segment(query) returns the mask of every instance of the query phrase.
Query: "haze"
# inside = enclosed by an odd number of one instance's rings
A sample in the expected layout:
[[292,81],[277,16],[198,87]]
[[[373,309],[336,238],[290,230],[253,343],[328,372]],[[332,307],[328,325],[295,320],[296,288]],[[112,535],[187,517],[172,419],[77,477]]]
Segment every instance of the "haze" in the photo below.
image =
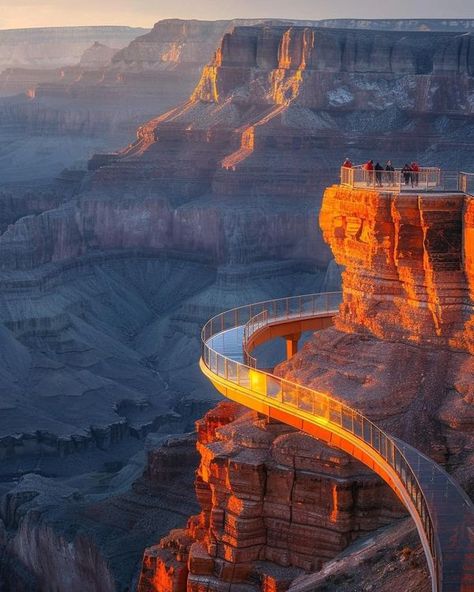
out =
[[372,18],[474,18],[474,3],[470,0],[452,0],[448,3],[444,1],[421,0],[416,2],[409,0],[403,0],[393,3],[376,0],[361,0],[357,3],[346,0],[294,0],[290,3],[286,0],[231,0],[227,1],[213,0],[182,0],[171,2],[148,0],[84,0],[79,3],[74,3],[69,0],[0,0],[0,29],[55,26],[104,25],[123,25],[151,27],[158,19],[170,18],[225,19],[237,17],[246,18],[259,18],[263,17],[313,19],[345,17]]

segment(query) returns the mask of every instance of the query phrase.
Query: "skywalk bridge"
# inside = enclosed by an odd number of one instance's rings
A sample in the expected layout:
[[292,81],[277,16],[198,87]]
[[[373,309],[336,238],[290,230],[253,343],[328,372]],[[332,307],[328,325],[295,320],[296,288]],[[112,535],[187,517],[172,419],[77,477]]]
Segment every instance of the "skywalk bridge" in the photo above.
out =
[[398,193],[409,192],[459,192],[474,195],[474,173],[461,172],[445,170],[437,167],[420,167],[418,172],[404,173],[403,169],[397,168],[392,171],[384,171],[366,170],[364,165],[356,165],[349,168],[341,166],[341,184],[352,188],[371,189],[381,191]]
[[422,543],[431,577],[433,592],[472,592],[474,588],[474,505],[452,477],[433,461],[419,451],[382,430],[356,410],[349,407],[329,395],[281,378],[257,368],[257,361],[251,354],[253,348],[276,337],[286,338],[288,358],[296,353],[298,340],[302,332],[319,330],[330,326],[341,301],[341,293],[324,293],[268,301],[241,307],[220,314],[211,319],[202,329],[202,354],[200,365],[202,371],[224,396],[245,406],[303,431],[343,450],[376,472],[396,493],[413,518]]

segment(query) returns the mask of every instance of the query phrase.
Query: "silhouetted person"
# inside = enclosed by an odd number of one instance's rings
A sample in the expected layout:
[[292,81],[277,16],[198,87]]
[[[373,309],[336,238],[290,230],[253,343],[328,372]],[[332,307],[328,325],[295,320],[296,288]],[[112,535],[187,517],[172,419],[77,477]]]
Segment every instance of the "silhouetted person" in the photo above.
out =
[[382,182],[382,176],[384,168],[382,166],[378,161],[375,166],[375,170],[376,184],[380,187],[382,187],[383,183]]
[[404,180],[405,185],[408,185],[411,179],[412,173],[412,171],[410,165],[409,166],[406,162],[401,172]]
[[390,159],[386,164],[385,169],[385,177],[388,184],[391,185],[394,183],[394,168]]
[[420,169],[418,164],[414,161],[413,161],[411,165],[411,169],[412,173],[411,178],[412,183],[412,187],[414,186],[418,186],[419,178],[419,171]]

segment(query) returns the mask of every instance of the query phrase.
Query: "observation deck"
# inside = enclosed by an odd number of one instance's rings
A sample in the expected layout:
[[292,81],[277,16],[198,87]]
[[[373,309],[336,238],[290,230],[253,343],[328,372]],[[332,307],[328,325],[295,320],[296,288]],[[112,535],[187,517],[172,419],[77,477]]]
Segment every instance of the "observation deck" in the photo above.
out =
[[356,410],[349,407],[329,395],[281,378],[257,368],[257,361],[251,354],[254,347],[276,337],[286,338],[288,358],[296,353],[298,340],[303,331],[323,329],[331,325],[341,301],[341,293],[321,293],[263,302],[234,309],[213,317],[202,329],[202,356],[200,362],[201,370],[224,396],[258,412],[292,426],[343,450],[376,472],[398,496],[413,518],[422,543],[431,577],[433,592],[472,592],[474,588],[474,506],[457,482],[436,463],[415,448],[385,432]]
[[352,188],[369,189],[390,193],[421,192],[455,193],[457,192],[474,195],[474,173],[444,170],[437,167],[422,167],[416,172],[396,168],[392,171],[384,171],[366,170],[364,165],[357,165],[350,167],[341,166],[341,184]]

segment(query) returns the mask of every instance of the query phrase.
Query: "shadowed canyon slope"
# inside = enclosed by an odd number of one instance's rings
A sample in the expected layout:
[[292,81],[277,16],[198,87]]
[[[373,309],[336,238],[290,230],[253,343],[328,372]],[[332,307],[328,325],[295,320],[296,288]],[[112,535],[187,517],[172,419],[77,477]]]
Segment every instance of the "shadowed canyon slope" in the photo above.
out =
[[[173,491],[162,492],[161,526],[153,528],[134,506],[146,508],[150,497],[133,497],[144,467],[143,440],[156,444],[164,434],[187,431],[216,397],[198,373],[199,328],[214,312],[248,302],[338,287],[338,272],[317,228],[322,189],[334,180],[340,160],[348,153],[355,161],[373,156],[460,168],[473,169],[473,62],[471,33],[402,33],[268,25],[233,28],[218,42],[228,23],[202,24],[167,21],[113,56],[109,66],[64,69],[64,80],[39,86],[25,101],[25,134],[32,143],[30,158],[33,163],[36,142],[65,153],[61,133],[79,145],[82,133],[107,144],[153,114],[153,119],[139,127],[137,140],[122,151],[97,155],[90,161],[89,170],[43,191],[36,185],[20,192],[5,187],[1,213],[0,258],[1,380],[0,450],[3,458],[1,517],[6,525],[9,552],[21,555],[25,570],[33,579],[42,556],[72,544],[79,559],[72,565],[80,583],[85,536],[98,551],[96,566],[106,557],[110,570],[96,586],[105,590],[111,580],[123,587],[130,585],[142,549],[196,511],[190,499],[182,512]],[[354,537],[353,527],[345,523],[330,550],[332,556]],[[249,419],[248,430],[265,441],[268,459],[272,428],[253,426]],[[377,489],[370,476],[361,483],[348,474],[343,488]],[[219,47],[214,59],[201,71],[214,49],[209,40],[215,33]],[[119,542],[126,539],[132,551],[125,564]],[[336,474],[349,460],[338,457],[331,461]],[[2,108],[15,112],[18,104],[5,102]],[[378,502],[372,508],[375,517],[383,513]],[[102,59],[102,50],[88,59]],[[113,495],[112,510],[104,511]],[[125,102],[131,106],[122,118]]]
[[92,26],[88,27],[58,27],[0,30],[0,72],[6,68],[29,68],[39,70],[68,66],[77,64],[83,52],[94,43],[99,42],[120,49],[124,47],[139,35],[145,33],[146,29],[141,28],[113,26]]

